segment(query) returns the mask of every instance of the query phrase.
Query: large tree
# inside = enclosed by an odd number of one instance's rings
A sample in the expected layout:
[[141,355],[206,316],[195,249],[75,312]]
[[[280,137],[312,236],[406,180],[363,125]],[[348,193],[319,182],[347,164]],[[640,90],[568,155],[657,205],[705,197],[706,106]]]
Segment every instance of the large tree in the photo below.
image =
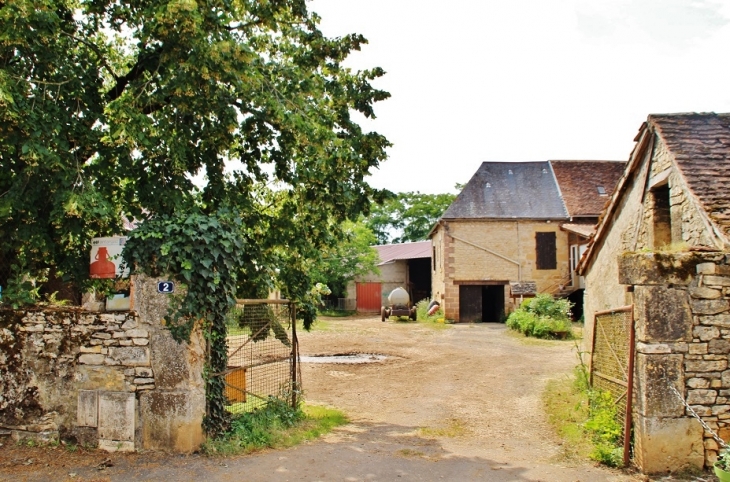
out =
[[427,239],[429,231],[456,197],[456,195],[447,193],[441,194],[427,194],[416,191],[391,194],[381,204],[374,206],[366,221],[367,226],[375,233],[379,244],[398,243],[422,241]]
[[[345,218],[356,218],[378,194],[363,180],[386,156],[387,139],[374,132],[366,133],[350,118],[353,110],[373,118],[373,104],[389,95],[370,84],[384,72],[380,69],[352,72],[340,63],[366,41],[359,34],[329,39],[318,30],[318,17],[307,10],[305,0],[132,0],[0,0],[0,251],[22,262],[28,274],[49,268],[70,280],[85,279],[90,237],[122,233],[122,217],[142,219],[192,210],[210,214],[226,206],[238,212],[243,225],[254,226],[252,243],[282,247],[288,254],[282,273],[291,273],[296,285],[299,273],[306,270],[301,257],[330,242],[336,229]],[[275,213],[267,211],[258,192],[266,184],[281,193]],[[206,182],[198,193],[191,178],[204,173]],[[250,270],[261,268],[261,261],[251,260]]]

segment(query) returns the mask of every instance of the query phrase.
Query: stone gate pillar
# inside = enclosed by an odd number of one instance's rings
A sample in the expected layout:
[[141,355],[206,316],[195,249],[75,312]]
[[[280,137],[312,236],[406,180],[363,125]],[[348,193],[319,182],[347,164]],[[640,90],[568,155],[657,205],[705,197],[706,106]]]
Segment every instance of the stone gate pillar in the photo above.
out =
[[[723,253],[638,253],[619,256],[619,282],[633,289],[636,339],[634,398],[634,460],[644,473],[672,472],[712,465],[717,457],[717,444],[685,407],[676,390],[712,429],[720,432],[730,421],[730,371],[728,365],[730,330],[730,317],[727,313],[730,281],[730,267]],[[718,272],[724,272],[729,277],[721,279]],[[716,318],[723,313],[726,318]]]

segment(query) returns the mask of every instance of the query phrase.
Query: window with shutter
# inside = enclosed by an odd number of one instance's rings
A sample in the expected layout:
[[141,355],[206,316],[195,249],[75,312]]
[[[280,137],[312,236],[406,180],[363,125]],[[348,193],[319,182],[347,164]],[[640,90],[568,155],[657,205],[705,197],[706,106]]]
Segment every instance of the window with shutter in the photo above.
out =
[[536,232],[536,269],[541,270],[553,270],[557,268],[556,251],[556,232]]

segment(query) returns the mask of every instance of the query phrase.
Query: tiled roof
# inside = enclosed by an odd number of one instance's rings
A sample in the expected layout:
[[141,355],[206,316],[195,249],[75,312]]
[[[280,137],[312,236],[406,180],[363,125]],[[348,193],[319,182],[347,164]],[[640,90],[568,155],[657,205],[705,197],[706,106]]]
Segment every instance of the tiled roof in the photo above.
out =
[[568,217],[549,163],[545,161],[520,163],[484,162],[454,201],[444,213],[441,219],[510,219],[514,218],[533,219],[564,219]]
[[681,171],[687,185],[702,204],[710,219],[723,231],[726,236],[730,236],[730,114],[700,113],[672,114],[649,115],[648,122],[669,149]]
[[625,161],[610,161],[555,160],[550,161],[569,215],[570,217],[591,216],[597,217],[601,213],[610,197],[625,167]]
[[398,260],[403,260],[421,258],[430,258],[432,253],[432,242],[430,240],[419,242],[373,246],[378,252],[381,261],[379,265],[389,263]]
[[564,223],[559,226],[563,230],[577,234],[587,238],[591,237],[594,233],[597,225],[590,224]]

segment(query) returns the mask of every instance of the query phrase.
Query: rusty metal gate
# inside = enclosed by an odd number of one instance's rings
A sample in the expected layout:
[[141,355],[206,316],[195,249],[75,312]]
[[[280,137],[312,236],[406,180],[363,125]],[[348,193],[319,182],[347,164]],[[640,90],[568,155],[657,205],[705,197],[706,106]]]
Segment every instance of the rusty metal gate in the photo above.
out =
[[617,420],[623,428],[624,465],[628,465],[630,457],[632,410],[634,350],[634,329],[633,306],[626,306],[618,308],[595,313],[594,331],[591,361],[591,385],[594,389],[610,393],[616,406]]
[[233,413],[238,413],[251,411],[263,405],[272,397],[279,399],[296,406],[301,388],[301,373],[298,361],[298,344],[296,332],[296,312],[295,305],[287,300],[237,300],[237,304],[228,314],[227,325],[228,369],[225,373],[225,385],[226,395],[229,401],[228,410]]

